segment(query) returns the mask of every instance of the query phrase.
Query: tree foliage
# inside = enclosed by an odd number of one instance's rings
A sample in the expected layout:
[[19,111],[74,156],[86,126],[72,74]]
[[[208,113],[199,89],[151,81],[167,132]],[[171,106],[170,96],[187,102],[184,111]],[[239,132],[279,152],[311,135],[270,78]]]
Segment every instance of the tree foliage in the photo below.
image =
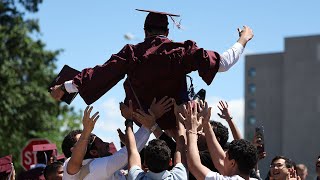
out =
[[50,96],[47,90],[48,86],[56,74],[54,73],[57,56],[61,50],[50,51],[45,49],[45,44],[39,39],[35,39],[33,35],[41,32],[37,20],[31,19],[24,19],[24,12],[34,13],[38,11],[38,6],[43,0],[0,0],[0,98],[0,157],[10,154],[12,154],[15,161],[15,167],[20,163],[20,152],[30,138],[47,138],[59,146],[64,136],[69,129],[79,128],[80,124],[80,113],[73,110],[73,108],[61,103],[55,102]]

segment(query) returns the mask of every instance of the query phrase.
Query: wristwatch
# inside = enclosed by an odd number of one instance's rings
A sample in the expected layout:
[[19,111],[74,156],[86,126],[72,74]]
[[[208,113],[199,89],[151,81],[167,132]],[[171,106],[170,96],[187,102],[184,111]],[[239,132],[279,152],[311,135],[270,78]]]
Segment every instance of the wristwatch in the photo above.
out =
[[60,88],[65,94],[68,93],[65,87],[64,83],[60,85]]
[[126,119],[125,124],[125,126],[133,126],[133,120],[129,119]]

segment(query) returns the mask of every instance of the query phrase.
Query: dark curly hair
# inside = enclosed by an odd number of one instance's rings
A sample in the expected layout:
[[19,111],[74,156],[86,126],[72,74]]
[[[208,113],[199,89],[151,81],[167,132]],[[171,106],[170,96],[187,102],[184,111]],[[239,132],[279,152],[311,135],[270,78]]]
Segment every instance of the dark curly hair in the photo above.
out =
[[158,173],[168,169],[169,168],[169,164],[171,157],[171,151],[165,141],[158,139],[154,139],[150,141],[148,145],[145,149],[144,156],[146,166],[150,169],[149,170],[155,173]]
[[251,143],[249,141],[242,139],[238,139],[240,140],[234,140],[230,143],[229,148],[227,152],[229,156],[229,160],[230,160],[234,159],[236,162],[238,166],[239,171],[244,174],[248,174],[249,175],[251,171],[255,166],[257,164],[258,158],[257,150],[255,146]]
[[[71,157],[72,151],[71,153],[71,148],[74,146],[77,141],[76,137],[77,135],[82,133],[82,130],[73,130],[66,135],[62,143],[62,150],[66,158],[67,158]],[[96,149],[96,147],[92,144],[88,143],[87,151],[84,157],[84,159],[92,158],[91,154],[89,153],[91,149]],[[91,140],[95,135],[91,133]]]
[[210,121],[210,123],[217,138],[221,147],[225,147],[226,142],[227,143],[229,136],[229,132],[227,127],[223,125],[222,124],[222,123],[215,121]]

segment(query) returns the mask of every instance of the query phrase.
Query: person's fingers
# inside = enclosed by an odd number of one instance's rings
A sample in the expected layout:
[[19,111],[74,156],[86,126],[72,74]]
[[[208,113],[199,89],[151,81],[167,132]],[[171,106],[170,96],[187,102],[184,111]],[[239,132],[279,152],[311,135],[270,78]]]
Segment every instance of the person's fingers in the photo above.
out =
[[164,110],[164,113],[166,113],[170,111],[171,109],[171,107],[167,108]]
[[89,115],[88,110],[89,112],[90,106],[87,106],[84,112],[83,119],[87,119]]
[[138,121],[139,121],[140,124],[144,119],[143,116],[138,113],[134,112],[133,111],[133,117]]
[[147,114],[142,110],[138,109],[137,109],[136,111],[141,115],[145,117],[149,115]]
[[205,102],[202,100],[200,100],[200,107],[203,108],[205,107]]
[[223,118],[222,114],[218,113],[216,114],[221,118]]
[[159,102],[159,104],[163,104],[161,103],[165,102],[168,97],[166,96],[162,98]]
[[90,106],[87,106],[84,112],[86,113],[88,110]]
[[220,111],[223,112],[223,109],[221,108],[219,107],[221,106],[217,106]]
[[94,126],[96,122],[99,118],[100,116],[100,115],[97,115],[93,120]]
[[174,104],[173,103],[170,98],[168,99],[164,102],[164,107],[170,107]]
[[219,101],[219,103],[222,109],[224,108],[224,106],[222,102],[223,101]]
[[228,108],[228,104],[225,100],[226,108]]
[[87,112],[88,116],[90,117],[91,112],[93,108],[93,106],[90,106]]
[[152,105],[154,105],[156,102],[156,98],[154,98],[151,104]]
[[187,119],[180,113],[179,112],[179,117],[183,120],[185,121]]
[[117,131],[119,136],[124,136],[125,134],[121,131],[122,130],[118,128]]
[[89,119],[94,120],[96,117],[97,116],[99,115],[99,112],[97,112]]
[[211,114],[212,110],[211,112],[212,107],[209,107],[208,109],[208,113],[207,116],[210,120]]
[[169,102],[164,105],[164,109],[170,108],[170,107],[174,106],[174,103],[170,100]]
[[156,117],[154,113],[149,109],[148,110],[148,111],[153,118],[155,118]]

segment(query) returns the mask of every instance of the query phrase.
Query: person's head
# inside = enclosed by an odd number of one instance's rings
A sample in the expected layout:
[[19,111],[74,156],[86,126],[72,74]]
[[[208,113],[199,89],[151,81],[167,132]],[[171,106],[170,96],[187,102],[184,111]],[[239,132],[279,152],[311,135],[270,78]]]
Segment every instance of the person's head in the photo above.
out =
[[300,180],[305,180],[308,174],[308,170],[306,166],[303,164],[300,164],[296,165],[297,175],[302,179]]
[[320,178],[320,156],[318,156],[318,158],[316,162],[316,170],[317,176],[319,176]]
[[[224,148],[226,144],[229,137],[229,135],[228,128],[223,125],[222,124],[222,123],[215,121],[210,121],[210,123],[217,139],[222,148]],[[206,143],[205,134],[203,133],[201,134],[199,134],[197,143],[198,145],[199,151],[207,150],[208,148]]]
[[44,170],[44,176],[46,180],[62,180],[63,174],[63,163],[58,161],[57,162],[53,162],[52,164],[46,166]]
[[36,154],[37,160],[37,164],[43,164],[47,165],[49,163],[47,162],[51,162],[50,161],[51,156],[52,158],[53,150],[50,150],[46,151],[38,151]]
[[144,27],[145,33],[145,37],[148,37],[156,35],[163,35],[168,36],[169,31],[168,26],[169,24],[168,19],[168,15],[174,21],[172,17],[175,16],[180,16],[174,14],[163,12],[159,12],[155,11],[147,10],[136,9],[136,10],[146,12],[148,12],[148,14],[145,20]]
[[295,164],[293,161],[288,158],[284,156],[277,156],[273,158],[270,165],[270,176],[273,177],[274,180],[281,180],[286,179],[286,177],[288,174],[290,168],[293,169]]
[[228,140],[229,136],[229,132],[227,127],[223,125],[222,124],[222,123],[215,121],[210,121],[210,123],[212,126],[214,132],[220,145],[222,146],[220,147],[224,147]]
[[224,165],[225,175],[230,176],[236,175],[245,176],[249,176],[251,171],[255,166],[257,164],[258,158],[257,150],[255,146],[250,142],[246,140],[242,139],[238,139],[240,140],[234,140],[229,144],[229,148],[226,153],[226,156],[224,160]]
[[10,180],[15,179],[15,171],[12,161],[12,156],[10,155],[3,157],[0,158],[0,180]]
[[157,35],[163,35],[168,36],[169,32],[168,25],[168,19],[167,15],[163,14],[153,13],[149,13],[146,18],[144,26],[145,34],[146,37]]
[[[94,158],[103,157],[111,155],[111,154],[109,151],[109,143],[105,142],[103,142],[100,138],[93,134],[91,134],[84,159]],[[62,150],[66,158],[72,157],[71,156],[73,149],[74,146],[81,136],[82,130],[73,130],[65,137],[62,143]]]
[[169,147],[167,145],[165,141],[158,139],[154,139],[149,142],[148,146],[146,146],[144,154],[144,158],[145,166],[151,171],[155,173],[158,173],[168,169],[170,166],[172,162],[171,159],[171,151]]

